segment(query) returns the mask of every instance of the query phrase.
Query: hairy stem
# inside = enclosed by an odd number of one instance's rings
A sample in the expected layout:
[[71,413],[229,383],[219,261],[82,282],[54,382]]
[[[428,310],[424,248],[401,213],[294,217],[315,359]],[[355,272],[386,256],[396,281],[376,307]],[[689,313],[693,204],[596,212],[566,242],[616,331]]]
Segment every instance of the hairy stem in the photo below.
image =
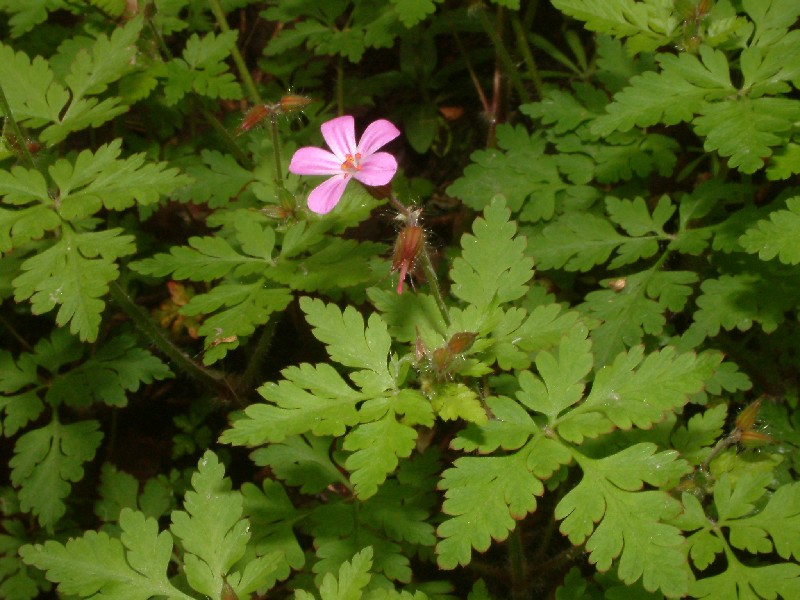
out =
[[276,185],[280,188],[284,188],[283,179],[283,173],[281,161],[281,149],[279,141],[279,134],[277,121],[277,117],[274,115],[270,115],[270,125],[271,137],[273,148],[273,152],[276,171],[275,180]]
[[535,88],[538,97],[542,99],[543,93],[543,82],[536,63],[524,29],[518,13],[512,11],[509,18],[516,40],[516,44],[525,62],[532,82]]
[[508,546],[509,550],[509,560],[511,575],[511,596],[513,600],[520,600],[529,597],[526,574],[525,558],[521,532],[521,524],[519,521],[510,533]]
[[496,54],[503,67],[504,71],[523,103],[528,103],[532,101],[531,97],[524,85],[517,69],[503,42],[495,25],[485,10],[478,10],[477,13],[482,26],[492,42],[494,46]]
[[272,313],[263,327],[255,347],[250,357],[246,368],[241,378],[241,388],[246,391],[250,390],[254,387],[262,365],[271,347],[272,342],[278,322],[278,314]]
[[110,295],[117,305],[130,317],[140,330],[144,334],[157,346],[162,353],[169,357],[179,369],[202,385],[216,390],[227,398],[236,400],[237,396],[230,384],[223,374],[215,370],[206,368],[196,362],[164,335],[164,331],[151,319],[150,315],[135,303],[117,281],[112,281],[109,286]]
[[336,88],[337,110],[337,115],[341,117],[344,113],[344,77],[343,58],[339,57],[336,67]]
[[[237,45],[233,45],[231,54],[246,89],[251,102],[258,105],[263,104],[263,101],[241,54]],[[221,30],[224,32],[230,31],[225,15],[218,0],[209,0],[210,7]]]

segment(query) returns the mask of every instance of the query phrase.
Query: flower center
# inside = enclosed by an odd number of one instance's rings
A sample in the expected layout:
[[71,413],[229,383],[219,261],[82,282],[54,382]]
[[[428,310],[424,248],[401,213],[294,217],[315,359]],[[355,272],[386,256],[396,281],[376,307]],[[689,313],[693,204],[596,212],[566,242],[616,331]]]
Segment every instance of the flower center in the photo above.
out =
[[345,175],[351,175],[361,170],[361,166],[360,162],[362,157],[360,153],[356,153],[355,155],[347,154],[346,153],[345,160],[341,165],[341,168]]

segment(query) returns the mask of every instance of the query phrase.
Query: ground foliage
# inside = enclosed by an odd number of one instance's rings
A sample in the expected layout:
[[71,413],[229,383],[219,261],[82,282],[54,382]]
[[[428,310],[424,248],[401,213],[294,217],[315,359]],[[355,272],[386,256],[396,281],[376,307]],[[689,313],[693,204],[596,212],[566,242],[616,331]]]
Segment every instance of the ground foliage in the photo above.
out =
[[[22,600],[47,596],[119,599],[289,597],[304,598],[631,598],[764,599],[800,597],[800,514],[797,322],[800,252],[800,4],[793,0],[585,0],[453,2],[446,0],[270,0],[42,1],[0,0],[0,80],[4,120],[0,148],[0,432],[6,464],[0,495],[0,596]],[[405,134],[387,147],[402,167],[392,186],[399,201],[420,210],[397,220],[421,219],[432,264],[410,257],[413,288],[397,294],[391,254],[395,205],[352,184],[333,213],[315,216],[304,205],[312,183],[285,171],[297,146],[320,145],[319,125],[338,114],[354,114],[361,128],[377,117],[392,120]]]

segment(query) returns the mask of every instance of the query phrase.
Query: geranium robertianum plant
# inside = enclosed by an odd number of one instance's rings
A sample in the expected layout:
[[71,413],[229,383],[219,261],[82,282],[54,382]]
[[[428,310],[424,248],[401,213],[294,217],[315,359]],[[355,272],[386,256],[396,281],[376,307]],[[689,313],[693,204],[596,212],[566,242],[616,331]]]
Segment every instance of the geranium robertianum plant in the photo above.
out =
[[211,4],[175,3],[4,4],[0,53],[0,252],[0,334],[0,414],[10,477],[0,492],[0,596],[24,599],[47,593],[73,597],[526,598],[800,598],[800,508],[796,386],[798,157],[800,6],[790,0],[749,0],[496,2],[466,6],[432,2],[237,3]]

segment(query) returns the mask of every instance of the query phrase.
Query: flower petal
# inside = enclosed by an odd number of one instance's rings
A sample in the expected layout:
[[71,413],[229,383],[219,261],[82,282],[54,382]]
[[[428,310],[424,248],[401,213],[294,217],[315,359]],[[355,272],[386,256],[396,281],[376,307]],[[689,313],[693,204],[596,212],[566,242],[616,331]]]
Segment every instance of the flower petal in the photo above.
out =
[[401,133],[397,127],[387,120],[383,119],[379,119],[370,124],[364,132],[359,142],[358,149],[362,155],[362,158],[368,157],[381,147],[398,137]]
[[354,117],[347,115],[327,121],[321,125],[321,132],[326,143],[339,160],[339,164],[343,163],[347,154],[354,155],[356,151],[355,134]]
[[328,179],[312,190],[307,201],[309,209],[318,214],[325,214],[331,211],[338,203],[350,178],[342,174]]
[[342,173],[341,162],[332,152],[316,147],[304,147],[297,150],[292,157],[289,167],[289,172],[300,175],[333,175]]
[[353,175],[358,181],[370,186],[378,186],[386,184],[394,177],[398,167],[396,160],[393,155],[385,152],[378,152],[368,157],[368,159],[362,161],[360,170]]

